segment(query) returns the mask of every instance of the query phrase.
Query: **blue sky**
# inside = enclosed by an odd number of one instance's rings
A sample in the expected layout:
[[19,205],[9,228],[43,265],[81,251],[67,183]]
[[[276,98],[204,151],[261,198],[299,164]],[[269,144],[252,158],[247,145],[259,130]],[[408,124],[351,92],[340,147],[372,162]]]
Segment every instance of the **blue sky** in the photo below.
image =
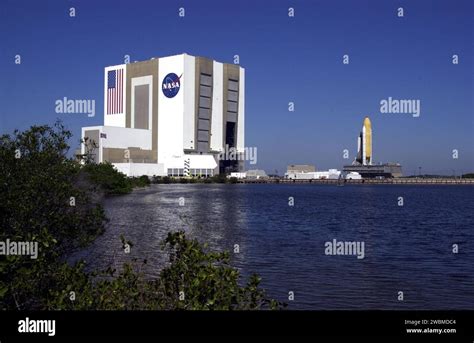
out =
[[[343,149],[349,149],[351,162],[357,150],[357,138],[365,115],[371,118],[374,131],[374,158],[376,162],[402,162],[405,174],[412,174],[422,166],[422,172],[447,174],[474,171],[473,33],[474,29],[474,2],[469,0],[417,1],[366,0],[302,1],[196,1],[42,1],[2,0],[0,7],[0,133],[7,133],[36,124],[52,123],[59,117],[75,133],[71,145],[76,148],[82,126],[103,125],[103,67],[122,63],[125,54],[138,61],[158,56],[186,53],[232,63],[234,54],[240,55],[240,64],[246,68],[246,145],[258,148],[258,168],[283,173],[288,163],[314,163],[318,169],[341,168],[344,163]],[[55,114],[55,101],[64,97],[75,99],[95,99],[98,113],[93,119],[85,114]],[[380,101],[389,97],[396,99],[420,99],[421,115],[417,119],[408,114],[380,114]],[[69,7],[76,7],[76,18],[69,18]],[[452,65],[452,54],[459,54],[459,65]],[[288,18],[288,7],[295,8],[295,18]],[[15,54],[21,54],[22,64],[14,65]],[[349,54],[350,65],[343,65],[343,54]],[[178,16],[178,7],[185,7],[185,18]],[[295,102],[295,112],[288,112],[289,101]],[[397,17],[398,7],[404,8],[404,18]],[[460,151],[458,160],[452,158],[452,149]]]

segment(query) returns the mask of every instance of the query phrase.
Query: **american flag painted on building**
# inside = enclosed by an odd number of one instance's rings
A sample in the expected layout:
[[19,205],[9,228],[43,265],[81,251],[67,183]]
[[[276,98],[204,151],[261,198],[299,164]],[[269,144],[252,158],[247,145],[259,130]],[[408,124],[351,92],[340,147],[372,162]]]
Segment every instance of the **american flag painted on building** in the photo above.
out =
[[107,73],[107,114],[114,114],[123,113],[123,100],[124,68],[113,70],[109,70]]

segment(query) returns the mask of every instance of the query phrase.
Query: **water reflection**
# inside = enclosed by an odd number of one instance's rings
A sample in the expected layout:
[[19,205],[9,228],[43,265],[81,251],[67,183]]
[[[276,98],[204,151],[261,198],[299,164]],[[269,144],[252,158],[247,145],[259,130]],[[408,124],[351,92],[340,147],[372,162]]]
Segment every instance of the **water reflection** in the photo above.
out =
[[[93,245],[75,256],[87,259],[91,268],[119,267],[133,258],[149,259],[143,271],[150,276],[156,276],[167,261],[167,256],[159,247],[169,231],[185,230],[189,236],[209,244],[211,249],[233,251],[235,243],[239,245],[239,254],[231,253],[233,265],[239,268],[244,276],[257,271],[271,296],[286,300],[289,291],[295,292],[295,301],[289,304],[292,309],[472,309],[474,305],[474,250],[472,245],[474,221],[473,201],[470,187],[422,186],[356,186],[336,187],[321,185],[265,185],[173,184],[169,185],[156,185],[135,191],[129,195],[107,199],[105,206],[110,222],[104,235],[98,238]],[[352,256],[325,256],[324,243],[332,240],[365,241],[365,257],[362,261]],[[129,255],[123,253],[119,237],[121,233],[134,244]],[[462,245],[462,254],[454,256],[449,249],[454,241]],[[405,302],[397,302],[398,290],[403,290],[407,297]],[[398,206],[397,197],[404,196],[405,206]],[[289,196],[295,198],[295,206],[288,206]],[[180,198],[184,198],[184,206],[180,206]]]

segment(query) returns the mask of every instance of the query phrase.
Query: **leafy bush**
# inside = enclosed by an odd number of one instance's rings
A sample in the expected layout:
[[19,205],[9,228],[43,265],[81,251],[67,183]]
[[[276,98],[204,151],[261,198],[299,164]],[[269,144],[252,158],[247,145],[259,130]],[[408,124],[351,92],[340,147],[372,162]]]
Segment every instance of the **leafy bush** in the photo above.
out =
[[52,266],[67,253],[87,244],[103,231],[106,220],[102,207],[94,201],[97,197],[90,185],[81,178],[80,167],[77,162],[67,159],[66,154],[68,150],[67,141],[72,135],[58,122],[54,127],[44,126],[34,126],[24,132],[15,131],[13,135],[3,135],[0,139],[0,214],[0,242],[8,239],[12,241],[37,242],[39,251],[38,257],[35,261],[28,256],[0,256],[0,308],[33,308],[38,298],[32,295],[45,293],[50,282],[48,274],[44,272],[44,267]]
[[145,175],[143,175],[139,177],[129,178],[132,188],[139,187],[145,187],[149,186],[151,182],[150,181],[149,177]]
[[211,182],[220,183],[225,183],[227,182],[227,178],[225,174],[217,174],[219,175],[215,175],[210,178],[213,181]]
[[[164,305],[165,309],[229,310],[229,309],[252,310],[265,308],[276,309],[285,305],[267,298],[264,290],[259,287],[261,278],[254,273],[244,287],[239,287],[239,271],[229,265],[230,257],[229,252],[208,252],[206,246],[201,245],[198,241],[186,239],[184,232],[169,233],[164,245],[169,249],[170,265],[160,273],[160,286],[167,301]],[[185,299],[179,297],[180,291]]]
[[154,176],[152,180],[152,183],[159,184],[166,184],[175,183],[176,181],[177,180],[168,176]]
[[[208,252],[205,247],[195,240],[186,239],[184,232],[169,233],[162,247],[169,251],[170,265],[162,270],[159,278],[150,280],[145,278],[140,271],[140,264],[137,262],[125,264],[123,270],[116,276],[116,270],[110,269],[102,273],[88,274],[84,271],[84,263],[79,263],[72,267],[63,265],[58,275],[62,275],[59,281],[60,286],[50,293],[45,308],[52,310],[65,309],[98,310],[174,310],[178,309],[195,310],[241,310],[274,309],[282,308],[286,305],[268,298],[264,290],[259,287],[260,279],[257,275],[252,275],[245,286],[239,286],[239,271],[229,266],[229,253]],[[74,301],[69,300],[71,290],[81,290]],[[99,281],[92,281],[99,275],[108,277]]]
[[116,170],[110,162],[107,162],[98,164],[92,163],[84,165],[83,170],[88,176],[92,182],[96,185],[108,195],[126,194],[131,192],[133,188],[133,182],[125,176],[126,175]]

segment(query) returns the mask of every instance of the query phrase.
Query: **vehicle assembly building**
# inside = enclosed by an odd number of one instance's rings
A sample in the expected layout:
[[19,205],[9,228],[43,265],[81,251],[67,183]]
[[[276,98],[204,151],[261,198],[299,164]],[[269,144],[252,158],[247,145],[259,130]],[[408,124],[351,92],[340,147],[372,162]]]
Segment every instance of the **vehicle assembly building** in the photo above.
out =
[[364,178],[372,178],[379,177],[383,178],[400,177],[402,176],[402,168],[400,164],[398,163],[373,164],[373,156],[372,143],[373,139],[371,122],[369,118],[365,117],[362,129],[358,137],[358,150],[357,155],[352,165],[348,165],[344,166],[343,171],[346,173],[359,173]]
[[166,176],[180,176],[195,175],[210,176],[222,173],[243,171],[244,165],[243,160],[223,160],[218,157],[226,148],[234,148],[238,157],[244,152],[245,126],[245,70],[238,65],[222,63],[206,58],[183,54],[138,62],[107,67],[104,71],[104,126],[82,127],[82,139],[88,138],[81,146],[81,155],[91,151],[95,162],[110,162],[120,171],[129,176],[149,175]]

